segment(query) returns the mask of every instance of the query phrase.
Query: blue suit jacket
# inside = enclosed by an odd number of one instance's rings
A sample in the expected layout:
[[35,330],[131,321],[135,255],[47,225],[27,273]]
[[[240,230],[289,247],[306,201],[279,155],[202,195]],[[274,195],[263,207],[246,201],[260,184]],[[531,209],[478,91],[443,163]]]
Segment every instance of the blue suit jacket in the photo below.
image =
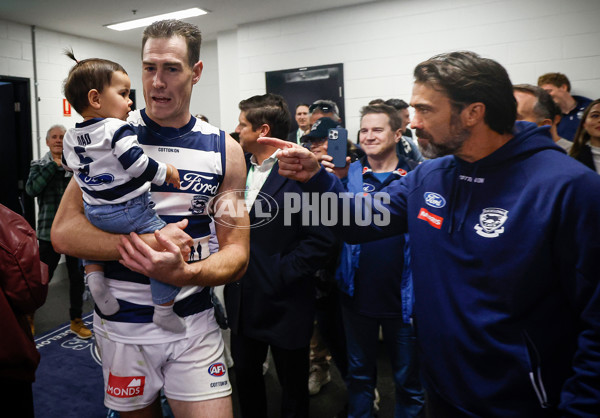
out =
[[[326,227],[310,226],[303,226],[301,222],[302,212],[288,213],[288,222],[284,222],[284,197],[286,193],[298,194],[302,192],[297,182],[278,175],[278,164],[276,163],[260,191],[273,198],[264,200],[258,198],[250,213],[250,224],[254,225],[265,217],[259,214],[270,213],[273,217],[271,222],[250,229],[250,257],[248,269],[240,281],[226,285],[225,298],[229,323],[233,332],[286,349],[295,349],[308,346],[312,332],[315,310],[315,272],[324,267],[327,262],[338,254],[338,241]],[[248,169],[250,155],[246,155]],[[272,204],[273,199],[277,204],[278,209]]]

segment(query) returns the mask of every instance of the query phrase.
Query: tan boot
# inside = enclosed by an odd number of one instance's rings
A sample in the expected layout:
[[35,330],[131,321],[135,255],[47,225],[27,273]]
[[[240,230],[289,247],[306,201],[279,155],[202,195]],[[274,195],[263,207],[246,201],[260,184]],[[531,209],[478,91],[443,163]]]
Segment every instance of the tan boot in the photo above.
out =
[[73,320],[71,320],[70,330],[75,334],[81,339],[88,339],[92,337],[92,331],[86,327],[81,318],[76,318]]
[[30,326],[32,336],[35,335],[34,315],[35,314],[27,314],[26,316]]

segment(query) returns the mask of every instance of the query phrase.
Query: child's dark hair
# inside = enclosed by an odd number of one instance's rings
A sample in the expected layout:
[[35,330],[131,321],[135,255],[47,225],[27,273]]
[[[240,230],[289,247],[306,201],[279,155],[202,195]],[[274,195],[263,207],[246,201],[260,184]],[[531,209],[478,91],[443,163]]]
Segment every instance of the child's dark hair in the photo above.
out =
[[72,50],[65,49],[64,54],[76,62],[69,72],[68,76],[64,82],[63,87],[64,94],[66,98],[76,111],[80,114],[89,106],[88,93],[90,90],[95,89],[101,93],[106,85],[110,85],[113,73],[119,71],[128,74],[120,64],[108,60],[96,58],[92,58],[79,61],[76,59]]

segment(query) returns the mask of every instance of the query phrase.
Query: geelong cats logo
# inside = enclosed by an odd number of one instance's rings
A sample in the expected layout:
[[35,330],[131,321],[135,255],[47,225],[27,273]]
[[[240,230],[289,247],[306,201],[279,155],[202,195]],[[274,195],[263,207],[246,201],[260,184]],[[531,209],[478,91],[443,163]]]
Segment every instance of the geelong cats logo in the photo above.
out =
[[479,216],[479,224],[475,225],[474,228],[477,234],[483,237],[490,238],[497,237],[505,231],[503,225],[507,219],[508,211],[500,208],[485,208]]
[[194,215],[199,215],[206,214],[207,204],[209,200],[210,199],[206,196],[200,195],[194,195],[191,202],[191,206],[189,209],[192,213]]

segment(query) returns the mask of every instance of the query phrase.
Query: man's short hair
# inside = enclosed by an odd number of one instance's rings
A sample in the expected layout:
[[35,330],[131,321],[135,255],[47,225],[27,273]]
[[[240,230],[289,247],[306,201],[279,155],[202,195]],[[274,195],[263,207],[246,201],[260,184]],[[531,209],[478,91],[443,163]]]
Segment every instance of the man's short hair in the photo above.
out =
[[184,38],[187,46],[188,62],[191,69],[200,59],[201,33],[197,26],[183,21],[172,19],[153,22],[143,31],[142,46],[142,55],[145,44],[149,38],[168,39],[176,36],[180,36]]
[[296,105],[295,109],[296,111],[299,107],[304,106],[308,108],[310,107],[310,105],[305,103],[300,103]]
[[570,82],[566,75],[561,73],[555,72],[557,73],[547,73],[542,75],[538,78],[537,85],[541,87],[542,85],[549,84],[559,87],[566,85],[567,87],[567,91],[570,92],[571,88]]
[[50,132],[55,129],[59,129],[63,131],[64,134],[67,130],[64,125],[58,124],[54,124],[56,125],[52,125],[47,131],[46,136],[46,140],[48,140],[50,136]]
[[334,101],[328,100],[315,100],[309,107],[309,112],[311,116],[314,113],[318,113],[325,114],[332,113],[333,115],[332,119],[336,121],[340,121],[339,110],[337,105]]
[[385,104],[385,101],[383,99],[379,98],[378,99],[374,99],[369,102],[368,105],[374,105]]
[[540,87],[529,84],[519,84],[513,86],[513,90],[533,95],[537,100],[533,108],[533,111],[537,119],[538,124],[545,119],[549,119],[554,122],[555,117],[561,113],[560,109],[556,104],[549,93]]
[[257,129],[263,124],[267,124],[270,128],[270,136],[282,139],[287,137],[290,127],[290,113],[287,105],[282,96],[276,94],[268,93],[264,95],[257,95],[241,101],[238,108],[245,113],[245,117],[252,126],[253,130]]
[[361,121],[364,116],[370,114],[386,114],[389,119],[389,124],[392,131],[395,132],[402,128],[402,119],[395,108],[391,106],[384,104],[377,104],[373,105],[369,104],[369,105],[362,107],[360,111]]
[[401,99],[400,99],[393,98],[389,99],[384,102],[386,105],[394,107],[397,111],[401,110],[409,108],[409,104],[405,102],[405,101]]
[[485,123],[494,131],[501,134],[511,133],[516,119],[516,100],[514,96],[510,79],[507,72],[500,64],[493,60],[484,58],[473,52],[467,51],[460,51],[437,55],[417,65],[414,71],[415,81],[426,85],[444,93],[449,97],[456,112],[460,111],[470,104],[480,102],[485,105]]

